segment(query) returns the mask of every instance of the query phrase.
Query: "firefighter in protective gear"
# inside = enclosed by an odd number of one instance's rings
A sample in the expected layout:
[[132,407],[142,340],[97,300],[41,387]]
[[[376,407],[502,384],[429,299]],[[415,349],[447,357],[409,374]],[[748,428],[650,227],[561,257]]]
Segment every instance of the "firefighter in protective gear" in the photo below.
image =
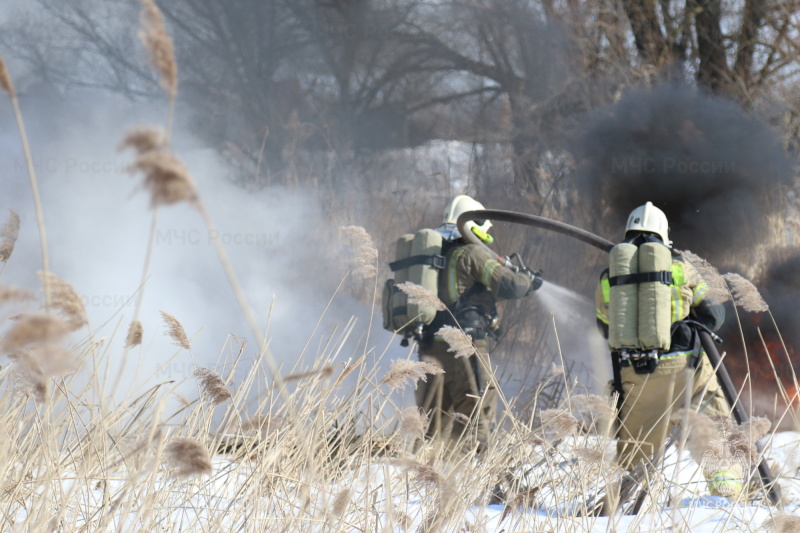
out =
[[[438,280],[438,296],[447,306],[449,310],[438,312],[432,323],[425,327],[419,346],[419,359],[433,362],[443,367],[444,375],[428,375],[416,385],[416,404],[427,413],[430,421],[428,432],[429,438],[437,434],[449,440],[451,446],[484,448],[496,414],[498,398],[488,358],[487,340],[498,332],[498,318],[496,304],[500,300],[520,298],[539,288],[542,282],[540,277],[526,270],[518,272],[502,264],[495,255],[482,246],[466,242],[459,233],[455,223],[463,212],[484,209],[483,205],[468,196],[461,195],[453,199],[446,208],[441,228],[437,228],[445,237],[444,255],[447,263]],[[469,358],[457,358],[443,338],[435,334],[445,325],[458,326],[472,338],[476,354]],[[485,242],[490,242],[488,231],[492,223],[486,219],[466,223],[465,230],[473,232]]]
[[[693,265],[673,254],[672,260],[671,309],[672,324],[670,349],[660,355],[652,373],[637,373],[631,361],[619,360],[615,377],[622,381],[611,386],[622,395],[618,416],[618,429],[617,460],[624,469],[633,470],[639,463],[651,460],[666,440],[672,424],[672,414],[682,408],[686,387],[690,388],[693,409],[706,404],[703,413],[709,416],[729,417],[730,408],[719,385],[713,368],[699,346],[699,342],[686,320],[695,320],[715,332],[723,323],[725,314],[723,305],[710,303],[706,298],[709,288]],[[663,212],[648,202],[632,211],[626,226],[625,241],[638,245],[647,242],[660,242],[671,248],[667,218]],[[733,463],[724,471],[706,472],[711,493],[735,498],[742,491],[743,465]],[[609,328],[609,275],[607,270],[602,273],[595,295],[598,326],[607,339]],[[694,372],[684,372],[691,363],[697,364]],[[615,497],[611,488],[606,504]],[[612,352],[612,357],[619,357],[619,353]]]

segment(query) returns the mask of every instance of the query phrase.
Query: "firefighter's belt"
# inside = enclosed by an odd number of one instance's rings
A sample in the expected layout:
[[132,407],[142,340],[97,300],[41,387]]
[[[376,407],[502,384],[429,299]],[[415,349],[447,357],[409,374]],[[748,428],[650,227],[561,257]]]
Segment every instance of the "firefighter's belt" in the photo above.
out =
[[390,269],[394,272],[398,270],[406,269],[412,266],[419,265],[428,265],[438,269],[444,269],[446,265],[446,260],[445,256],[439,255],[416,255],[389,263]]
[[628,284],[652,282],[660,282],[668,285],[672,285],[673,281],[672,271],[657,271],[659,272],[635,273],[637,274],[622,275],[611,277],[608,280],[610,286],[624,285]]

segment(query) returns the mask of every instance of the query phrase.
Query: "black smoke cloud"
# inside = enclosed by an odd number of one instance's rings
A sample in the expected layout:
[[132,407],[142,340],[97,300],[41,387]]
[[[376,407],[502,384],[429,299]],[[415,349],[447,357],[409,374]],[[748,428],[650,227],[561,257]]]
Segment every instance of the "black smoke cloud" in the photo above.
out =
[[621,226],[631,209],[649,200],[664,210],[669,219],[676,247],[690,249],[712,260],[728,261],[731,256],[751,249],[759,240],[767,237],[765,219],[775,204],[768,199],[793,178],[791,164],[782,149],[777,133],[756,118],[746,113],[734,102],[710,96],[698,90],[678,85],[629,91],[614,105],[594,112],[586,120],[573,150],[579,170],[578,174],[582,190],[590,193],[591,201],[602,221],[597,229],[614,238],[621,238]]

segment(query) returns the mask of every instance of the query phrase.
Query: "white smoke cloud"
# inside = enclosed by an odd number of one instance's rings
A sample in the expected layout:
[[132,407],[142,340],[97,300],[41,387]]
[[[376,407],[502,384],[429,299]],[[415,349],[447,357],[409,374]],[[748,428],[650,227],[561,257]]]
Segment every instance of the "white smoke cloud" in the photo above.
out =
[[[164,123],[161,106],[135,106],[113,95],[75,92],[59,100],[51,93],[22,96],[45,212],[51,271],[72,284],[84,300],[93,329],[111,319],[94,337],[106,337],[113,360],[120,361],[125,334],[134,312],[136,292],[140,282],[152,216],[147,196],[139,187],[140,179],[123,172],[132,155],[117,153],[117,145],[127,129],[138,125]],[[342,269],[331,263],[328,276],[319,277],[317,265],[332,261],[330,250],[309,245],[319,241],[314,234],[323,224],[321,207],[308,190],[272,188],[254,192],[237,187],[226,179],[228,171],[211,151],[197,148],[189,133],[176,132],[175,150],[189,169],[225,245],[253,312],[262,328],[269,322],[269,348],[287,374],[296,363],[305,368],[315,360],[321,339],[354,316],[360,324],[338,359],[360,355],[359,331],[365,331],[373,310],[342,291],[331,300]],[[247,341],[242,366],[245,372],[258,353],[258,343],[250,333],[199,214],[186,204],[161,208],[140,320],[144,327],[144,345],[133,349],[124,384],[128,385],[153,375],[159,381],[190,378],[194,365],[215,367],[230,333]],[[0,159],[3,163],[0,220],[10,207],[21,215],[22,226],[18,243],[0,282],[39,290],[35,273],[42,268],[33,204],[19,139],[8,102],[0,99]],[[166,335],[159,311],[164,310],[178,318],[191,339],[192,351],[181,353],[165,365],[178,350]],[[372,329],[370,344],[379,354],[392,336],[379,328],[379,317]],[[197,393],[191,378],[182,391],[189,398]],[[301,358],[301,352],[313,335],[314,340]],[[138,379],[130,379],[138,366]]]

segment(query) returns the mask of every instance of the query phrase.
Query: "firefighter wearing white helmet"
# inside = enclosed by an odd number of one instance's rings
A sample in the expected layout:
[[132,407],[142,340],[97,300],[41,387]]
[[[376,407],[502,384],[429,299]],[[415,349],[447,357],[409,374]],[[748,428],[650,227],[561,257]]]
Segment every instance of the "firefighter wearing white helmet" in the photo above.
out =
[[[717,381],[714,370],[702,350],[696,330],[699,324],[715,332],[724,323],[724,307],[707,299],[709,287],[692,265],[670,251],[668,219],[662,210],[649,202],[633,210],[627,220],[624,241],[612,248],[610,267],[602,273],[595,294],[598,325],[609,343],[614,377],[610,387],[618,396],[618,434],[617,459],[622,467],[632,471],[639,463],[652,461],[665,442],[671,428],[674,412],[684,407],[683,399],[688,390],[693,409],[704,406],[704,415],[728,417],[730,409]],[[743,487],[744,465],[724,460],[724,468],[702,465],[712,494],[737,498]],[[648,316],[667,325],[665,339],[650,329]],[[612,512],[616,506],[617,488],[611,487],[608,492],[604,511]]]
[[[520,298],[539,288],[542,283],[541,277],[527,270],[516,271],[503,265],[486,247],[466,242],[459,233],[456,224],[460,215],[468,211],[483,210],[484,206],[469,196],[461,195],[454,198],[445,208],[442,226],[436,229],[444,236],[443,254],[447,261],[438,278],[438,296],[447,306],[449,310],[438,312],[433,322],[425,328],[419,344],[419,359],[434,359],[445,371],[444,375],[430,376],[418,382],[416,397],[417,405],[427,413],[430,421],[428,436],[442,435],[449,444],[483,449],[487,443],[497,410],[498,397],[488,360],[487,342],[499,332],[497,301]],[[472,338],[475,354],[468,358],[456,357],[449,344],[437,333],[445,326],[458,326]],[[471,231],[487,244],[493,242],[488,232],[492,224],[489,220],[477,220],[466,223],[465,229]]]
[[663,211],[648,201],[645,205],[638,207],[632,211],[628,218],[626,229],[626,235],[632,232],[641,232],[658,236],[662,243],[671,248],[672,244],[668,237],[669,229],[667,218]]

